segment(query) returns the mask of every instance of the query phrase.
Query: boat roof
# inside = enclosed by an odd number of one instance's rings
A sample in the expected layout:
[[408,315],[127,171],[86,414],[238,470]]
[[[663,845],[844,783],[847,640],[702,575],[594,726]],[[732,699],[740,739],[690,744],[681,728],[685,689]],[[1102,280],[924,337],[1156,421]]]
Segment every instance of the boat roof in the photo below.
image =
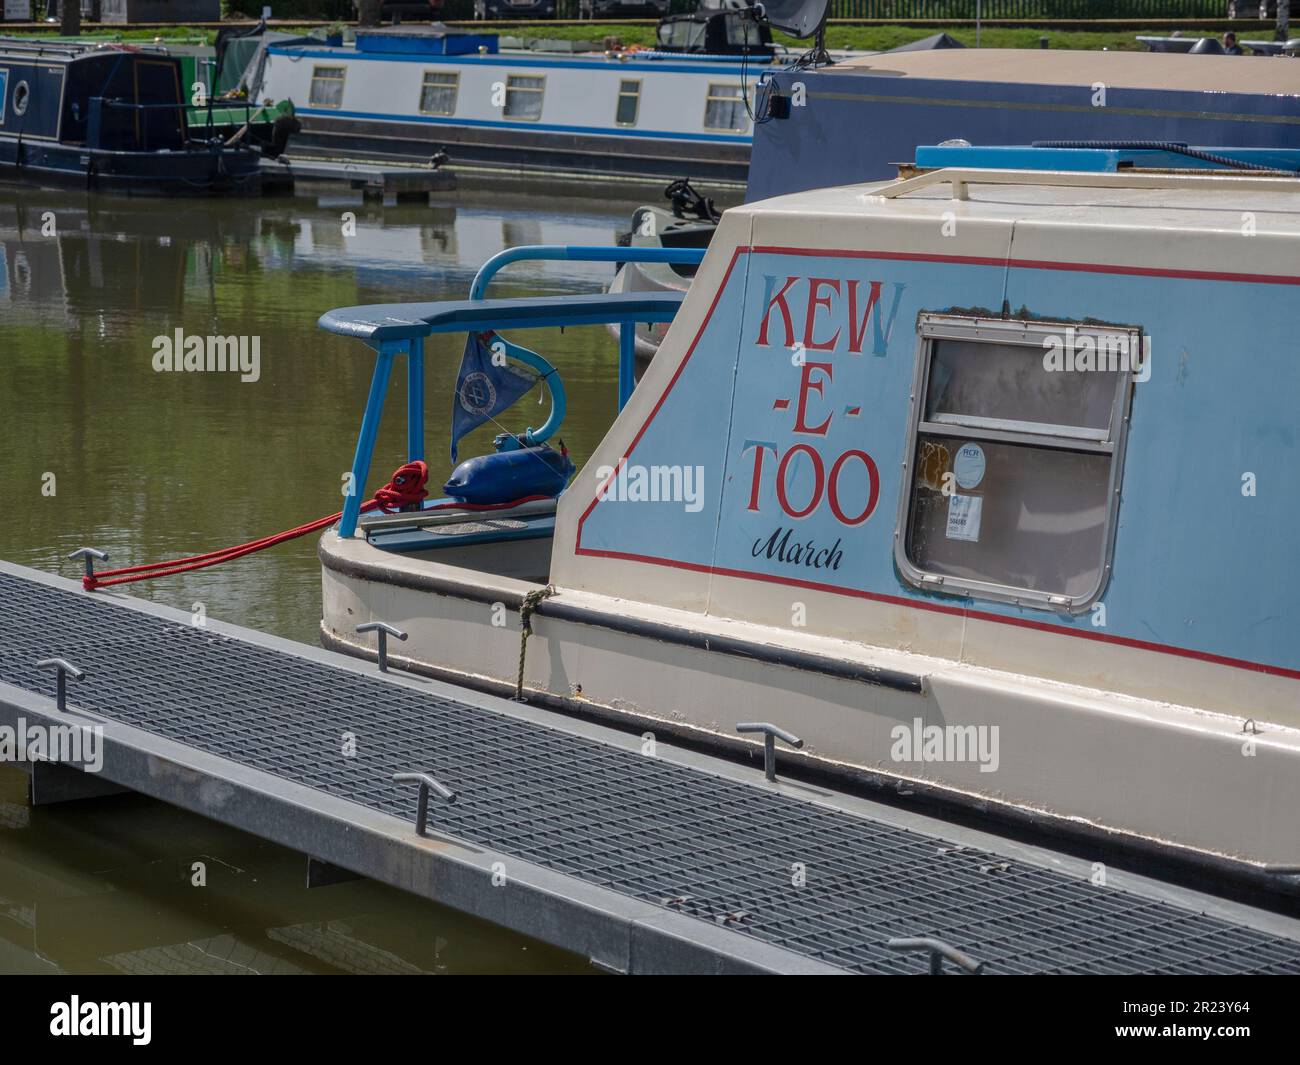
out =
[[913,258],[1026,267],[1068,263],[1086,270],[1103,263],[1136,275],[1152,271],[1208,278],[1242,275],[1300,285],[1300,179],[1259,176],[1009,170],[948,167],[899,181],[852,185],[789,194],[735,208],[725,213],[751,230],[747,242],[755,252],[860,246],[863,258]]
[[[1300,179],[1276,176],[1076,172],[948,167],[899,181],[867,183],[788,194],[733,209],[754,213],[864,215],[935,216],[958,207],[962,216],[1010,221],[1061,221],[1112,225],[1121,218],[1163,228],[1220,229],[1227,223],[1234,232],[1240,230],[1242,212],[1266,213],[1278,228],[1300,236]],[[966,199],[954,199],[952,182],[955,178],[965,185]]]
[[868,75],[1019,84],[1087,86],[1100,82],[1111,88],[1159,89],[1178,91],[1252,93],[1300,96],[1300,81],[1290,60],[1265,59],[1247,63],[1239,56],[1051,49],[944,49],[902,53],[896,52],[850,58],[829,68],[833,71]]
[[131,42],[88,40],[55,40],[37,37],[12,37],[0,36],[0,53],[12,59],[38,60],[43,63],[71,62],[93,56],[129,56],[143,54],[152,59],[173,57],[167,47],[149,42]]

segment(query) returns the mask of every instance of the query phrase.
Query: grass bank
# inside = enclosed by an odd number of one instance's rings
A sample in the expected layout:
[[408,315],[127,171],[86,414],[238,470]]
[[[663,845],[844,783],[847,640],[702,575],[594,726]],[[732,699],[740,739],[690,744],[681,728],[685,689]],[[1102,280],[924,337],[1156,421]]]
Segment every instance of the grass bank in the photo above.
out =
[[[1168,35],[1169,29],[1132,29],[1120,31],[1058,30],[1029,28],[985,27],[979,36],[983,47],[1010,48],[1039,48],[1041,38],[1046,37],[1050,48],[1078,49],[1143,50],[1136,38],[1137,34]],[[648,46],[655,44],[655,27],[650,24],[621,22],[556,25],[508,23],[466,24],[507,35],[601,41],[607,36],[619,37],[624,43]],[[940,28],[923,28],[898,25],[833,25],[827,30],[828,47],[883,51],[940,32]],[[149,29],[96,30],[83,35],[133,41],[175,40],[179,38],[213,42],[217,28],[202,25]],[[961,27],[942,30],[969,46],[975,46],[976,34],[973,28]],[[808,43],[777,35],[778,39],[796,51],[806,47]],[[281,32],[307,32],[311,27],[275,26]]]

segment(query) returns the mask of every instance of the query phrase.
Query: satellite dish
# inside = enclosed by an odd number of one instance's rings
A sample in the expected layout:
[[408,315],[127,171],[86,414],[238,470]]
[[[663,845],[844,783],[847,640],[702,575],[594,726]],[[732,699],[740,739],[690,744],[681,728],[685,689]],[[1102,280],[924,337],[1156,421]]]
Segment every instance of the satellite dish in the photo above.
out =
[[756,13],[760,19],[765,19],[772,28],[780,30],[798,38],[813,37],[824,25],[830,0],[765,0],[753,4]]

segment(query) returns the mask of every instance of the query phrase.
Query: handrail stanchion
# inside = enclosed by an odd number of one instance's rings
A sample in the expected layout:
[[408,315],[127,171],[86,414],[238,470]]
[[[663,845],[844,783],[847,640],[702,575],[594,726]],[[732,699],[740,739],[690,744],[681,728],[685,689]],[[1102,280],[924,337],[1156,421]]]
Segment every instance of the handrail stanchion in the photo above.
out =
[[407,462],[423,461],[424,457],[424,390],[425,384],[423,338],[412,338],[407,343],[407,388],[408,394],[407,445]]
[[402,342],[379,341],[376,362],[351,472],[351,478],[339,525],[339,537],[349,539],[355,534],[380,422],[394,353],[402,347]]
[[619,323],[619,354],[618,409],[621,411],[630,398],[635,386],[635,350],[636,334],[635,323],[626,320]]

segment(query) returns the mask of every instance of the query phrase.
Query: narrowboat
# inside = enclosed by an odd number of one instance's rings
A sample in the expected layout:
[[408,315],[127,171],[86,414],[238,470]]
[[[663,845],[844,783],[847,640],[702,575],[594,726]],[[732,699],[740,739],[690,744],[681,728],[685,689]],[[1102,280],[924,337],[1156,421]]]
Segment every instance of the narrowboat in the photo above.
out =
[[557,51],[502,47],[499,35],[431,27],[400,27],[358,31],[354,47],[288,43],[268,46],[262,85],[264,96],[292,100],[304,126],[294,153],[389,160],[426,159],[445,149],[455,166],[569,175],[669,179],[688,174],[695,179],[740,186],[745,183],[752,127],[749,103],[756,78],[771,58],[770,35],[735,11],[710,16],[741,26],[740,42],[723,55],[688,51],[691,42],[669,43],[670,50],[573,51],[573,41],[534,42]]
[[[205,122],[190,123],[189,86],[183,82],[181,60],[160,51],[126,45],[97,46],[89,44],[0,38],[0,179],[41,184],[69,184],[96,190],[146,194],[200,194],[258,190],[260,152],[245,140],[215,136]],[[240,106],[246,124],[252,109]]]
[[[1300,460],[1300,365],[1291,352],[1300,302],[1300,185],[1296,152],[1235,173],[1114,165],[1085,150],[1072,157],[945,148],[911,177],[791,193],[726,210],[707,249],[513,249],[486,265],[466,301],[340,308],[321,317],[322,328],[363,341],[376,366],[342,518],[321,537],[324,645],[367,658],[377,654],[372,622],[392,627],[388,664],[641,731],[761,755],[737,726],[765,721],[802,744],[779,752],[781,771],[821,775],[1124,846],[1293,891],[1300,866],[1300,595],[1291,530],[1297,519],[1292,471]],[[633,389],[631,343],[621,345],[618,415],[577,473],[555,442],[566,410],[561,368],[509,338],[523,330],[581,324],[670,322],[658,353]],[[490,299],[489,281],[506,262],[545,256],[699,262],[688,291]],[[468,336],[452,405],[454,425],[494,423],[497,451],[458,465],[436,501],[409,492],[414,470],[424,477],[424,359],[445,334]],[[393,372],[406,373],[407,448],[400,456],[372,454]],[[529,378],[552,393],[552,412],[540,429],[513,424],[505,409]],[[384,469],[405,459],[401,509],[362,505]]]

